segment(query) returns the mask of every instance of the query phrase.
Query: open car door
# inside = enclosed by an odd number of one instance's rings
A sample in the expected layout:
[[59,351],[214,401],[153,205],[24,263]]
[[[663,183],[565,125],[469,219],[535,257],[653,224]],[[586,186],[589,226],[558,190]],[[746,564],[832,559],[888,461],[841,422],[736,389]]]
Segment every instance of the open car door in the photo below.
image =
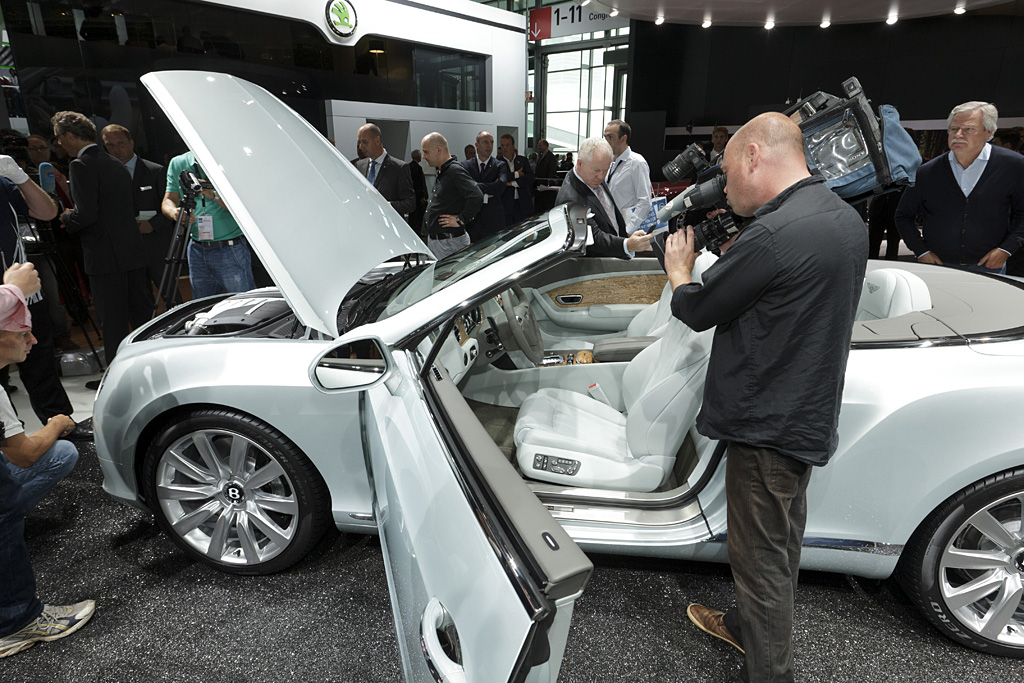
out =
[[391,350],[386,379],[362,394],[361,407],[368,466],[406,681],[429,683],[435,681],[481,683],[533,681],[554,683],[559,671],[575,599],[580,596],[592,570],[592,564],[530,491],[480,424],[443,367],[432,361],[442,338],[452,333],[453,320],[411,350]]

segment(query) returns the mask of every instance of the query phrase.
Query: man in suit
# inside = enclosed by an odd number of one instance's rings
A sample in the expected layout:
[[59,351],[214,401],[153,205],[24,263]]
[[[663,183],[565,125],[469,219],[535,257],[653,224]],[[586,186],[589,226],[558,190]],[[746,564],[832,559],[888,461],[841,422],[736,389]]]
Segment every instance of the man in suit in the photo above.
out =
[[707,156],[710,164],[715,165],[721,164],[724,156],[724,151],[729,139],[729,134],[728,129],[724,126],[717,126],[712,130],[711,147],[707,152]]
[[949,153],[935,158],[920,167],[915,184],[905,190],[895,214],[895,222],[904,241],[914,252],[920,262],[985,273],[1005,273],[1007,259],[1024,244],[1024,156],[989,143],[997,128],[998,111],[991,103],[972,101],[956,106],[947,118]]
[[538,188],[534,198],[536,211],[546,211],[551,209],[555,204],[556,191],[540,190],[540,186],[556,185],[558,178],[558,161],[550,150],[547,140],[541,139],[537,144],[538,158],[535,175],[535,181]]
[[513,136],[509,134],[503,134],[500,140],[501,160],[508,165],[511,180],[507,184],[507,189],[502,195],[506,226],[517,224],[526,218],[534,214],[534,203],[532,194],[534,181],[534,172],[527,158],[517,153]]
[[124,165],[98,146],[95,126],[84,114],[63,110],[53,116],[52,123],[58,143],[73,159],[69,166],[69,181],[75,208],[66,210],[60,218],[65,229],[81,236],[85,259],[85,268],[97,313],[100,319],[107,364],[113,360],[118,346],[131,330],[147,321],[152,311],[152,301],[145,269],[144,248],[136,220],[131,177]]
[[418,231],[422,228],[423,217],[425,209],[427,205],[428,195],[426,184],[424,171],[421,165],[421,152],[418,148],[411,151],[411,163],[408,164],[415,194],[415,208],[410,214],[407,220],[412,227]]
[[595,137],[584,140],[581,144],[575,167],[567,175],[558,193],[556,205],[567,203],[582,205],[588,207],[588,222],[594,243],[586,249],[589,255],[610,256],[625,259],[633,258],[636,252],[648,250],[651,237],[639,230],[630,235],[626,234],[626,225],[605,181],[613,156],[612,148],[604,138]]
[[[160,210],[166,187],[166,172],[164,166],[138,157],[134,150],[134,140],[129,130],[117,124],[110,124],[101,131],[101,136],[107,152],[124,165],[131,175],[135,208],[140,212],[137,218],[139,231],[142,236],[147,281],[159,288],[175,224]],[[164,302],[168,309],[174,302]]]
[[382,145],[380,129],[374,124],[368,123],[359,128],[357,135],[357,148],[365,157],[356,161],[356,167],[392,206],[400,214],[405,218],[416,209],[416,199],[410,170],[405,162],[390,156]]
[[476,157],[461,163],[474,180],[484,197],[484,203],[476,217],[468,227],[471,241],[475,243],[502,230],[505,225],[504,209],[502,196],[511,180],[508,164],[492,157],[494,146],[493,134],[481,130],[476,139]]

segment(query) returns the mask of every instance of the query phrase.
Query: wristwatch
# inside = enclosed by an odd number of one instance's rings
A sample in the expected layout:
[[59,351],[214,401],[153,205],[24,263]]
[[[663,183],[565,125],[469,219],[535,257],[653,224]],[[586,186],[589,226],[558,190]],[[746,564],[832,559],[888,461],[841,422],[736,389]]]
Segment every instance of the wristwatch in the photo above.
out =
[[461,216],[456,216],[456,224],[460,227],[464,227],[464,222]]

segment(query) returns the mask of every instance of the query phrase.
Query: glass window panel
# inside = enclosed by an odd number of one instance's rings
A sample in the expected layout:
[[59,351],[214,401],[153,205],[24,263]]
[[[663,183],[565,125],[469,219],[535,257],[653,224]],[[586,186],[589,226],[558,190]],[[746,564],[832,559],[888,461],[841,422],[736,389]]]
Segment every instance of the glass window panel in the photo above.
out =
[[581,76],[579,90],[578,89],[579,97],[576,108],[586,110],[589,99],[590,82],[589,81],[589,69],[583,71]]
[[547,121],[546,137],[552,149],[564,150],[568,149],[575,150],[579,148],[580,132],[580,115],[577,111],[567,113],[553,113],[548,115]]
[[552,72],[571,69],[579,69],[581,62],[581,54],[579,50],[574,52],[558,53],[549,55],[548,60],[548,72]]
[[578,97],[581,79],[579,70],[548,73],[546,92],[548,111],[574,111],[580,109],[580,101]]
[[609,111],[603,110],[594,110],[590,111],[589,136],[594,137],[602,137],[606,123],[612,119]]
[[591,70],[591,89],[590,108],[601,108],[610,105],[610,99],[606,98],[605,92],[606,90],[606,76],[609,70],[603,67]]

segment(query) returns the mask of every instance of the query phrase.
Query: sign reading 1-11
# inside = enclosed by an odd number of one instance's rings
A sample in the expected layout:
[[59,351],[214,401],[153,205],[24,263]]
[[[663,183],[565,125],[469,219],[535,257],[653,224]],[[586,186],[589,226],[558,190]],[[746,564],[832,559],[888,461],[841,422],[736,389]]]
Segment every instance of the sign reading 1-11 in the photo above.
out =
[[583,7],[573,4],[567,5],[557,6],[552,8],[552,16],[555,21],[555,26],[560,26],[564,20],[570,24],[582,22],[583,16]]
[[554,37],[609,30],[629,26],[629,19],[620,15],[612,17],[606,11],[596,7],[584,7],[574,2],[565,2],[530,11],[528,28],[529,40],[542,40]]

